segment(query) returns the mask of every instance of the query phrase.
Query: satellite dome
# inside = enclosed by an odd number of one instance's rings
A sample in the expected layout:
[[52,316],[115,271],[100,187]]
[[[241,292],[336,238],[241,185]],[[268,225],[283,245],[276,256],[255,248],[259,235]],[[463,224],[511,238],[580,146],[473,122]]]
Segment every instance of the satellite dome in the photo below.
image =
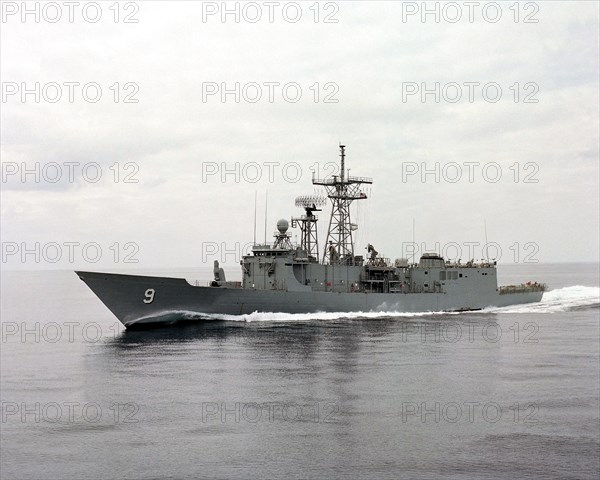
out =
[[285,219],[279,219],[277,223],[277,227],[278,231],[282,234],[285,234],[289,227],[289,224],[287,220]]

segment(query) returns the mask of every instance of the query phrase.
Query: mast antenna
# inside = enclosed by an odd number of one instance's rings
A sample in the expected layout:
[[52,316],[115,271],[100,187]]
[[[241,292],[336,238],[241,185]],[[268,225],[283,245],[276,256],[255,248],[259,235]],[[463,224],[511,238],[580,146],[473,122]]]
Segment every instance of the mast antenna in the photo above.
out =
[[264,243],[266,246],[267,242],[267,223],[268,203],[268,189],[265,193],[265,211],[264,230]]
[[339,148],[340,148],[341,166],[340,177],[342,182],[344,182],[345,172],[345,146],[340,143]]
[[415,238],[415,219],[413,216],[412,223],[412,234],[413,232],[412,239],[412,255],[411,260],[414,264],[414,258],[416,249]]
[[257,192],[255,189],[254,214],[254,229],[253,244],[256,245],[256,237],[257,217]]
[[485,242],[485,252],[486,262],[489,262],[488,245],[487,226],[486,220],[484,218],[484,224]]

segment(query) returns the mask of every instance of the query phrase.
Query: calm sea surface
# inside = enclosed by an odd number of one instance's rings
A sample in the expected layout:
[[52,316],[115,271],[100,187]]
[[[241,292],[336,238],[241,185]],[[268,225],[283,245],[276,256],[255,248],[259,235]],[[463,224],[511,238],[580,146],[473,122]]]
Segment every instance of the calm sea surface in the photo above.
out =
[[[384,315],[300,315],[252,314],[234,322],[210,321],[128,333],[72,271],[1,273],[1,479],[302,478],[443,478],[447,479],[546,478],[597,479],[600,473],[599,332],[599,266],[575,264],[499,266],[501,285],[539,279],[551,287],[540,304],[460,314]],[[203,278],[192,271],[147,273]]]

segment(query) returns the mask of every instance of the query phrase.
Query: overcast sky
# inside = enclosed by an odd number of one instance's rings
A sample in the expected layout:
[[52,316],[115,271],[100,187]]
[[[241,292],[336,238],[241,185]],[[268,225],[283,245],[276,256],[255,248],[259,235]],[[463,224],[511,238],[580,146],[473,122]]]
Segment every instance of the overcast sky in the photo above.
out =
[[[254,198],[258,191],[258,240],[264,238],[264,199],[268,190],[268,240],[278,219],[302,213],[294,204],[296,196],[314,193],[312,170],[325,177],[339,160],[338,143],[345,144],[350,175],[373,177],[367,200],[352,208],[358,228],[356,250],[362,254],[367,241],[388,258],[405,257],[414,234],[420,250],[438,250],[450,257],[481,258],[485,238],[494,243],[488,254],[503,263],[599,261],[599,7],[597,2],[433,2],[228,2],[224,18],[222,2],[124,2],[115,9],[113,1],[70,6],[61,3],[28,2],[31,12],[23,15],[21,2],[2,2],[1,36],[2,269],[67,268],[114,270],[129,268],[200,268],[253,240]],[[320,241],[324,243],[329,208],[321,214]],[[234,271],[239,254],[224,257]]]

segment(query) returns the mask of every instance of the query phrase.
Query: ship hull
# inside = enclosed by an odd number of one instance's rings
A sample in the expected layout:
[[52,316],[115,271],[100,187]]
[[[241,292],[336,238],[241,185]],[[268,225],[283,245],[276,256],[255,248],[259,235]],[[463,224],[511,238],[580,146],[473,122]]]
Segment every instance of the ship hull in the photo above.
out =
[[255,312],[306,313],[329,312],[413,312],[478,310],[485,308],[540,302],[543,291],[532,291],[500,295],[497,290],[490,290],[438,293],[363,293],[263,290],[220,287],[200,287],[189,284],[185,279],[90,272],[76,272],[79,276],[125,327],[129,327],[183,320],[193,314],[193,318],[200,319],[216,314],[240,315]]

